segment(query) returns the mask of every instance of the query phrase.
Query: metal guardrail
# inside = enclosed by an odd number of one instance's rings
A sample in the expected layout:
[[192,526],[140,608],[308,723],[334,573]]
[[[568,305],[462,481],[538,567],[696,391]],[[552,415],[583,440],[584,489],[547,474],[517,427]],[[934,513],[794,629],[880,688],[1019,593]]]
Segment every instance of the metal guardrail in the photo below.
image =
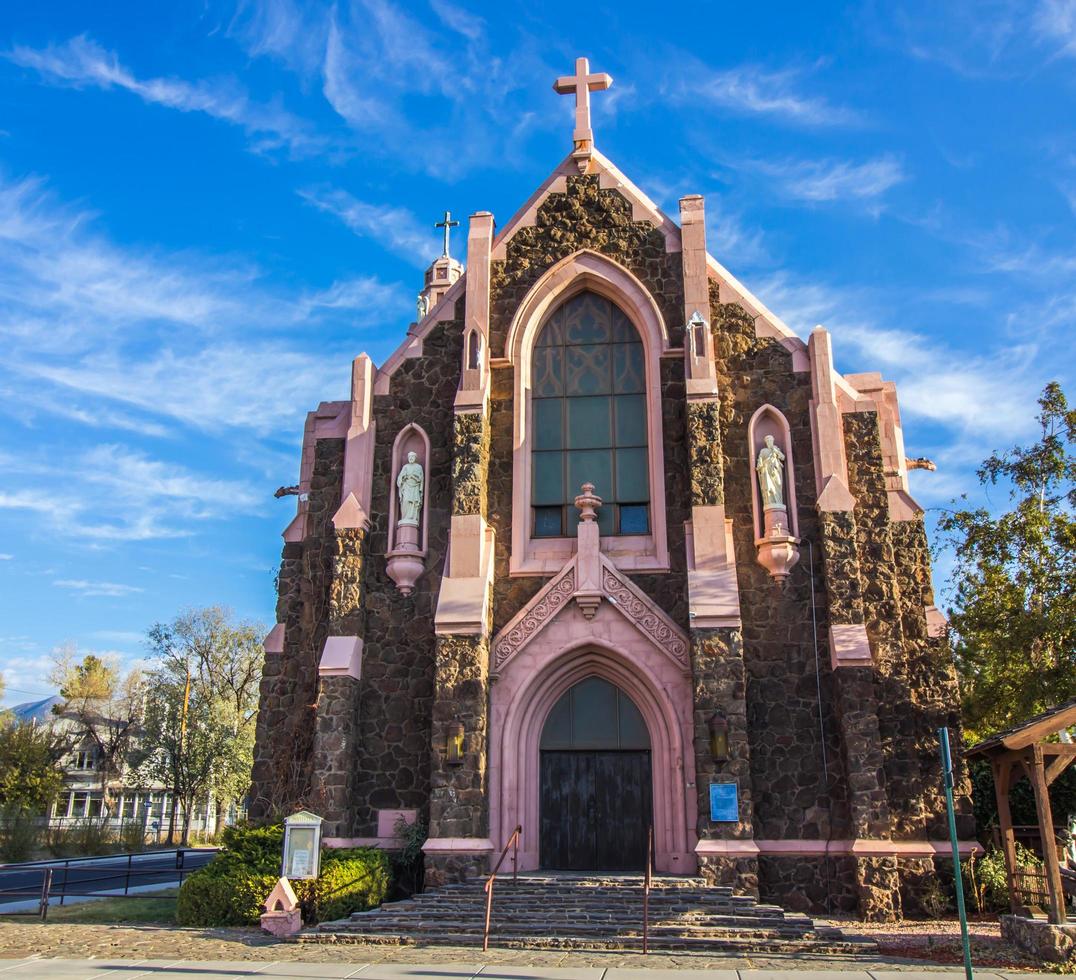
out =
[[652,875],[654,860],[653,826],[651,823],[648,827],[647,849],[643,895],[643,954],[647,955],[649,951],[649,901],[652,884]]
[[[0,888],[0,902],[20,898],[38,898],[37,911],[5,911],[0,905],[0,915],[37,915],[45,923],[52,899],[58,896],[61,907],[66,898],[128,898],[139,897],[130,894],[131,879],[162,878],[165,884],[177,881],[182,886],[185,875],[199,868],[187,869],[185,856],[191,853],[217,853],[220,848],[179,849],[175,850],[175,866],[170,868],[140,868],[133,860],[137,857],[156,856],[171,853],[167,851],[153,851],[119,855],[64,859],[62,863],[58,861],[0,865],[0,873],[40,870],[42,877],[41,886],[34,888]],[[75,882],[69,881],[72,864],[79,872],[98,870],[105,872],[87,878],[80,874]],[[116,886],[108,890],[82,890],[98,882],[116,882]],[[126,867],[116,868],[116,859],[127,858]],[[123,881],[123,892],[119,893],[119,880]],[[62,871],[62,879],[57,886],[56,879]],[[176,896],[159,896],[173,900]]]

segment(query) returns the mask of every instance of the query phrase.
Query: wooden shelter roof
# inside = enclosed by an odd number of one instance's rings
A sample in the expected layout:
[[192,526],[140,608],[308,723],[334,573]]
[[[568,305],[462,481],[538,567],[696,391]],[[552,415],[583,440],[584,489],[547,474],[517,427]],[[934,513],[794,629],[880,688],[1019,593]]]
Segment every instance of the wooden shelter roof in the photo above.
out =
[[995,754],[999,751],[1022,749],[1056,733],[1076,725],[1076,698],[1072,698],[1037,715],[1018,725],[990,737],[967,749],[964,754],[965,758]]

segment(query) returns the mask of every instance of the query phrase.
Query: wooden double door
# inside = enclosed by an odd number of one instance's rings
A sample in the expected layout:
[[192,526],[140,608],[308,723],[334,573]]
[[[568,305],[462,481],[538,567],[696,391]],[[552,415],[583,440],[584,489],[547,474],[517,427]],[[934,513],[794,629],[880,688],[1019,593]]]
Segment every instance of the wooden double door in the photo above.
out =
[[650,750],[543,750],[540,759],[540,858],[542,867],[546,869],[614,872],[641,871],[645,866],[647,839],[652,810],[652,779]]

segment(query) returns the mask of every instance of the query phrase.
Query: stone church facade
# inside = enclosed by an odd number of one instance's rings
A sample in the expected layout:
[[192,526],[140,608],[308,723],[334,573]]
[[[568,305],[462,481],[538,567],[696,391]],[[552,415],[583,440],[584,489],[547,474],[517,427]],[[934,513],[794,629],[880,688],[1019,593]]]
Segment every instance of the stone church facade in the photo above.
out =
[[[421,821],[428,882],[480,875],[519,825],[521,869],[639,870],[652,827],[656,868],[667,874],[699,874],[795,909],[887,916],[910,910],[948,848],[934,730],[959,725],[956,678],[933,595],[923,513],[910,496],[895,386],[875,374],[839,375],[823,328],[800,340],[706,251],[703,200],[683,197],[677,222],[663,213],[594,147],[589,125],[588,68],[557,84],[578,94],[574,150],[502,228],[487,211],[469,217],[465,268],[446,254],[427,273],[417,321],[385,364],[354,359],[350,401],[324,402],[306,418],[296,515],[285,531],[276,626],[267,638],[250,809],[256,817],[303,805],[323,815],[330,843],[395,846],[402,821]],[[959,793],[961,836],[972,847],[967,787]],[[715,791],[733,812],[711,811]]]

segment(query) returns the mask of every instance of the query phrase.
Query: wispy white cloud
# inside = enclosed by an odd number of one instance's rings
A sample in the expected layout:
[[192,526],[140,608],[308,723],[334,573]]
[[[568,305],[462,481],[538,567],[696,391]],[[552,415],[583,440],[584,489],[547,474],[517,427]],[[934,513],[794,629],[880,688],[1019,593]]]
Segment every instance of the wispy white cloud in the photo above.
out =
[[770,117],[799,126],[813,128],[861,126],[865,121],[862,114],[850,108],[833,104],[822,95],[806,93],[803,89],[805,72],[792,68],[773,70],[750,64],[714,71],[695,63],[685,76],[675,93],[682,99],[690,99],[695,102],[704,101],[736,114]]
[[812,203],[834,202],[867,205],[872,209],[878,208],[878,199],[895,186],[908,179],[901,163],[895,156],[887,154],[861,162],[835,159],[807,160],[788,159],[779,161],[753,160],[740,162],[739,166],[756,171],[771,179],[783,195],[794,200]]
[[564,124],[566,137],[570,130],[565,107],[552,97],[536,109],[531,79],[556,75],[539,52],[539,40],[522,34],[514,48],[492,43],[483,19],[446,0],[440,0],[432,7],[440,25],[416,14],[410,6],[378,0],[353,0],[332,4],[299,5],[290,0],[274,0],[264,5],[244,3],[230,31],[252,56],[272,57],[285,63],[309,84],[320,83],[321,93],[334,113],[347,124],[365,156],[388,156],[406,170],[419,170],[449,181],[469,171],[519,161],[527,137],[534,129]]
[[804,338],[817,323],[823,323],[832,333],[838,367],[845,371],[880,370],[897,383],[902,414],[934,423],[950,433],[953,441],[970,440],[976,447],[976,460],[984,458],[999,437],[1007,439],[1025,433],[1034,413],[1034,399],[1044,379],[1036,345],[1028,342],[1019,345],[1001,344],[970,355],[923,331],[886,325],[885,301],[868,290],[798,282],[783,274],[762,284],[758,295]]
[[373,239],[418,267],[423,268],[437,255],[436,237],[431,226],[428,230],[421,224],[413,213],[403,207],[373,204],[359,200],[344,190],[328,187],[312,187],[300,190],[300,196],[311,205],[338,218],[356,234]]
[[242,128],[249,138],[254,149],[264,151],[284,148],[297,155],[313,153],[323,148],[324,142],[306,123],[277,104],[260,104],[253,101],[237,82],[231,79],[195,83],[173,78],[139,78],[122,64],[116,54],[103,48],[85,34],[39,49],[16,45],[7,54],[8,59],[20,66],[37,71],[46,82],[71,86],[126,90],[148,103],[188,113],[200,113]]
[[7,553],[0,553],[0,561],[9,561],[14,559],[14,555]]
[[57,202],[40,177],[7,182],[0,178],[0,358],[5,381],[0,385],[0,412],[30,426],[42,415],[53,415],[90,428],[131,432],[158,438],[172,434],[175,423],[215,432],[243,429],[266,435],[281,429],[300,431],[302,408],[326,393],[326,379],[339,378],[339,391],[346,393],[347,355],[321,346],[304,349],[305,327],[345,322],[350,331],[373,324],[404,323],[412,308],[401,287],[368,275],[342,278],[323,288],[289,293],[263,282],[261,272],[247,263],[211,256],[118,246],[96,231],[93,213]]
[[1057,53],[1076,57],[1076,0],[1039,0],[1032,19],[1032,28],[1037,37],[1057,47]]
[[52,585],[65,589],[71,590],[84,597],[123,597],[143,592],[144,588],[105,581],[92,581],[80,579],[72,580],[55,580]]
[[[17,489],[0,489],[0,510],[25,511],[37,514],[48,528],[73,539],[99,543],[155,540],[189,536],[195,523],[259,510],[263,496],[247,483],[196,472],[181,465],[151,458],[142,452],[118,445],[105,444],[89,448],[71,459],[60,462],[10,454],[3,459],[6,481],[16,484]],[[65,489],[72,472],[78,472],[78,494]]]
[[762,231],[758,228],[750,227],[745,223],[741,215],[730,209],[725,202],[712,200],[708,202],[706,229],[708,251],[724,265],[731,268],[752,267],[768,260],[769,254],[764,244]]

